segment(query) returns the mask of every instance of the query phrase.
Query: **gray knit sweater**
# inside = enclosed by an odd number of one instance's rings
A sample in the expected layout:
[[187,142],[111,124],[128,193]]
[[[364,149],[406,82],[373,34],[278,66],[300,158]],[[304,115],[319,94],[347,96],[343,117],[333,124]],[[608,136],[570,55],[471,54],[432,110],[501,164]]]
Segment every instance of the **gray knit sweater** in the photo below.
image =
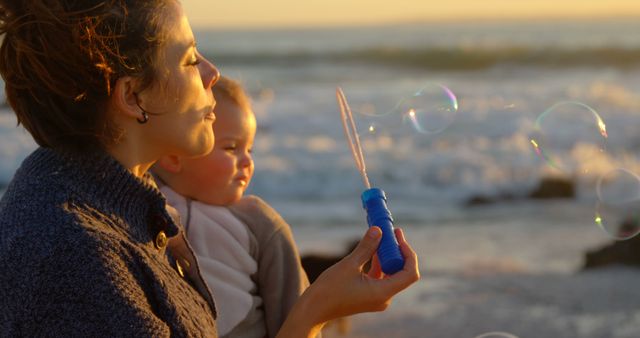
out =
[[23,162],[0,202],[0,336],[38,337],[43,336],[126,337],[216,337],[215,308],[209,293],[199,293],[193,286],[195,281],[181,277],[176,268],[176,258],[155,240],[162,230],[169,238],[182,234],[165,209],[165,200],[155,186],[137,178],[104,152],[81,156],[40,148]]

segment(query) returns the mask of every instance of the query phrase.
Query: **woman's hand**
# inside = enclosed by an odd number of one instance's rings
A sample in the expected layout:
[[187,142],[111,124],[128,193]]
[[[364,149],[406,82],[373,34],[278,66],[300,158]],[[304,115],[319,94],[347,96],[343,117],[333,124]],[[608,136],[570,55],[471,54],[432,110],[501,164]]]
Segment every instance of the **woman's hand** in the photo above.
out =
[[[294,306],[277,337],[314,337],[324,324],[329,320],[358,313],[381,311],[385,310],[391,302],[393,296],[415,282],[420,278],[418,267],[417,256],[406,241],[401,229],[396,229],[395,233],[405,262],[404,269],[392,275],[383,275],[375,253],[381,238],[382,232],[378,227],[371,227],[352,253],[321,274],[318,278],[305,292]],[[373,257],[372,265],[368,274],[363,273],[363,265]]]

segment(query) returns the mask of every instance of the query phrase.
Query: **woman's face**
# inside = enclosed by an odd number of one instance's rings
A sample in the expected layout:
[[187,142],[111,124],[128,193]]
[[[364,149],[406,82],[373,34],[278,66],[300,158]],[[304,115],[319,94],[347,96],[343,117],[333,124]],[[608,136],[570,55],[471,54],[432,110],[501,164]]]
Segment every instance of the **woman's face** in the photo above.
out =
[[159,51],[157,63],[158,79],[149,87],[137,94],[139,106],[150,113],[149,121],[141,128],[144,138],[157,158],[164,155],[195,156],[206,154],[214,147],[214,136],[212,127],[215,117],[213,110],[215,103],[210,87],[219,79],[219,73],[215,66],[198,53],[191,28],[180,4],[176,2],[169,5],[165,26],[166,38]]

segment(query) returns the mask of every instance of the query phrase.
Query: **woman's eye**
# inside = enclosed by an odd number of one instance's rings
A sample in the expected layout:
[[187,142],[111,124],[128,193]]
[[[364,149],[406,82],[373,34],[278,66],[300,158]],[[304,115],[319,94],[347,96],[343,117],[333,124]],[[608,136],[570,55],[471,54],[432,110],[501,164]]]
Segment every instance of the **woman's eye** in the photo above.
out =
[[190,59],[188,62],[188,65],[192,66],[196,66],[196,65],[200,64],[201,61],[200,56],[199,58],[197,54],[194,54]]

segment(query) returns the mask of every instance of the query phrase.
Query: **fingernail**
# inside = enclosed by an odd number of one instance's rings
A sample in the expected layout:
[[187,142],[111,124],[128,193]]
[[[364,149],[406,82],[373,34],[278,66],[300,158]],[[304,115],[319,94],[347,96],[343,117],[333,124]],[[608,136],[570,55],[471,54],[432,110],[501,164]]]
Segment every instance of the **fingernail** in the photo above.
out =
[[372,226],[369,230],[367,235],[371,238],[374,239],[376,239],[382,235],[381,231],[378,227]]

